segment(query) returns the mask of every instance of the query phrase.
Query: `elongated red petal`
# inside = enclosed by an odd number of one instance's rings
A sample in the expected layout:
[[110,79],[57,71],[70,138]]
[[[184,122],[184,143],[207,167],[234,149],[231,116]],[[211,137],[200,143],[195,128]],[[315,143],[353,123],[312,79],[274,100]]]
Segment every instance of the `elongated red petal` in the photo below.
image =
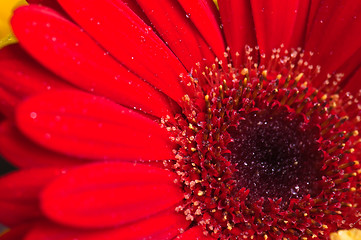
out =
[[151,26],[151,22],[150,21],[145,14],[141,7],[137,4],[136,0],[122,0],[134,13],[144,21],[147,25]]
[[46,215],[55,221],[72,226],[98,228],[116,226],[147,218],[156,213],[171,207],[183,199],[183,195],[179,186],[172,182],[176,179],[176,175],[168,171],[158,168],[151,167],[139,164],[112,162],[114,163],[102,163],[87,165],[80,167],[70,171],[65,175],[57,179],[49,185],[42,194],[42,208]]
[[24,238],[28,232],[33,226],[35,224],[32,220],[32,222],[29,222],[15,226],[8,230],[5,234],[1,235],[1,240],[15,240],[24,239]]
[[0,153],[6,160],[10,162],[15,166],[22,168],[45,167],[57,167],[72,166],[83,163],[85,161],[78,159],[56,153],[40,146],[31,141],[22,134],[19,131],[13,124],[8,121],[4,121],[4,122],[0,124]]
[[350,92],[354,95],[358,94],[360,89],[361,89],[361,80],[360,82],[361,76],[361,68],[358,68],[354,73],[353,75],[349,77],[349,79],[343,89],[346,92]]
[[23,98],[42,91],[59,88],[69,88],[70,86],[44,68],[28,55],[24,51],[17,43],[6,47],[0,50],[0,86],[18,97]]
[[172,148],[168,135],[165,129],[160,128],[159,124],[148,118],[136,112],[119,105],[107,99],[78,91],[68,90],[70,91],[57,91],[47,92],[29,99],[19,105],[16,115],[18,126],[22,132],[37,143],[50,149],[74,156],[98,160],[110,159],[115,160],[153,160],[168,159],[173,157]]
[[170,50],[152,30],[152,28],[147,25],[121,1],[117,0],[106,0],[102,1],[92,0],[88,1],[76,0],[60,0],[59,2],[72,17],[104,47],[123,64],[128,68],[178,102],[184,95],[184,91],[180,85],[178,79],[179,74],[186,73],[186,71],[174,54]]
[[22,50],[18,44],[14,44],[5,47],[0,50],[0,112],[2,112],[10,118],[13,118],[13,111],[17,103],[26,97],[44,91],[56,88],[69,88],[70,86],[48,71],[30,57]]
[[316,83],[320,83],[326,79],[326,74],[336,72],[343,73],[345,69],[348,75],[353,72],[359,67],[360,58],[361,38],[359,31],[361,27],[361,5],[348,1],[321,1],[318,5],[317,11],[315,11],[314,18],[310,26],[306,40],[305,51],[314,51],[314,54],[310,61],[311,64],[321,66],[321,74],[315,79]]
[[180,214],[177,214],[173,211],[166,211],[145,219],[141,221],[137,221],[131,224],[118,227],[106,230],[87,230],[68,228],[53,224],[41,225],[30,232],[24,240],[75,240],[73,239],[82,240],[113,240],[117,239],[126,240],[152,239],[161,240],[173,239],[178,235],[181,230],[186,229],[190,222],[185,220],[184,216]]
[[20,99],[11,94],[7,91],[1,87],[0,88],[0,121],[4,115],[5,116],[8,118],[13,118],[13,114],[14,112],[15,106],[19,103]]
[[1,211],[0,218],[0,222],[12,227],[23,222],[40,218],[42,215],[40,210],[38,201],[40,193],[45,186],[50,180],[63,173],[64,169],[54,168],[36,168],[32,169],[22,170],[0,177],[0,187],[1,191],[0,196],[0,207]]
[[1,211],[0,218],[1,223],[9,227],[13,227],[19,224],[20,224],[38,219],[42,218],[42,213],[40,209],[38,204],[32,202],[26,203],[13,202],[0,200],[0,207]]
[[[176,0],[161,0],[155,1],[137,0],[138,3],[142,8],[163,39],[189,71],[194,67],[197,62],[203,63],[205,58],[208,65],[212,63],[215,57],[207,57],[212,55],[207,44],[204,41],[198,31],[187,17],[183,9]],[[202,56],[202,52],[200,46],[206,51],[207,51],[206,56]]]
[[56,0],[25,0],[30,4],[37,4],[51,8],[61,13],[66,15],[66,14],[63,10],[59,4]]
[[214,52],[218,58],[223,58],[223,54],[225,51],[225,45],[222,34],[219,27],[220,23],[219,14],[212,0],[201,0],[197,1],[191,0],[178,0],[187,14],[187,15],[192,21]]
[[260,48],[261,52],[265,53],[270,56],[272,49],[279,48],[281,44],[284,44],[285,48],[288,49],[292,47],[298,47],[303,46],[303,43],[306,26],[306,22],[310,1],[308,0],[296,0],[292,1],[276,0],[251,0],[252,10],[255,26],[258,44]]
[[232,58],[234,62],[234,66],[237,66],[237,59],[236,55],[237,51],[242,57],[244,54],[245,45],[249,45],[252,47],[257,45],[256,37],[254,27],[252,16],[252,10],[249,1],[229,0],[218,0],[219,9],[223,26],[224,31],[227,43],[230,48],[232,54]]
[[62,174],[65,173],[65,170],[60,168],[35,168],[29,169],[19,170],[1,177],[0,180],[0,187],[1,191],[0,200],[3,201],[8,201],[25,202],[23,203],[32,202],[37,202],[40,192],[45,186],[49,181]]
[[133,108],[137,108],[160,117],[169,114],[168,103],[167,98],[158,91],[115,61],[107,52],[103,50],[82,30],[77,26],[62,17],[50,9],[33,5],[17,9],[11,22],[15,33],[22,45],[35,57],[47,67],[70,82],[84,89],[110,98],[123,105]]

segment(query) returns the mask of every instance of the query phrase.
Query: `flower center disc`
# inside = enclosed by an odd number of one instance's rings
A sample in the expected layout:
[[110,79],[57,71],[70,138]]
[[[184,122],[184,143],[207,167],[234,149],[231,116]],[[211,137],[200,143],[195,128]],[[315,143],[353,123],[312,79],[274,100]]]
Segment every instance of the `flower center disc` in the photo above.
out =
[[[335,75],[331,75],[324,84],[316,88],[312,86],[312,79],[319,72],[319,68],[310,66],[306,60],[310,56],[299,50],[288,51],[279,49],[271,56],[267,66],[258,64],[266,61],[263,55],[248,49],[245,64],[236,66],[219,61],[212,66],[203,68],[200,63],[188,76],[180,76],[189,94],[184,96],[181,106],[182,113],[161,120],[161,125],[169,131],[170,138],[175,144],[175,160],[164,161],[164,167],[178,174],[180,186],[184,192],[184,200],[175,210],[203,229],[203,233],[218,239],[299,239],[322,238],[343,226],[347,228],[352,227],[359,213],[359,184],[361,170],[355,150],[361,143],[357,128],[361,128],[359,112],[349,109],[359,109],[359,99],[340,92],[337,85],[339,78]],[[262,58],[254,61],[258,55]]]
[[315,195],[316,188],[315,184],[320,178],[319,174],[323,158],[322,153],[319,149],[319,129],[316,127],[311,127],[305,123],[301,115],[296,116],[285,107],[275,107],[253,112],[244,115],[237,127],[230,127],[228,131],[234,141],[227,145],[231,153],[229,159],[235,165],[237,170],[234,174],[239,188],[245,187],[250,190],[248,197],[250,202],[256,201],[262,197],[267,198],[282,198],[283,202],[287,201],[291,198],[296,198],[304,196],[308,194]]

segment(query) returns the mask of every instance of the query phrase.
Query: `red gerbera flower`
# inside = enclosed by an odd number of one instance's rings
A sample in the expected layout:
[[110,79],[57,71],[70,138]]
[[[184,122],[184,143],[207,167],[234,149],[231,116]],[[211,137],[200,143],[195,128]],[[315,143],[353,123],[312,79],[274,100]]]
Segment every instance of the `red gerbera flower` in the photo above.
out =
[[361,35],[358,30],[361,26],[361,4],[349,1],[219,1],[219,11],[210,0],[121,1],[117,0],[94,1],[59,0],[60,5],[52,1],[36,1],[48,6],[35,4],[17,9],[12,20],[13,31],[21,43],[0,50],[0,108],[2,115],[0,143],[0,153],[19,170],[0,178],[0,221],[11,228],[1,239],[43,240],[48,239],[276,239],[328,239],[331,232],[360,226],[360,140],[358,133],[360,117],[359,91]]

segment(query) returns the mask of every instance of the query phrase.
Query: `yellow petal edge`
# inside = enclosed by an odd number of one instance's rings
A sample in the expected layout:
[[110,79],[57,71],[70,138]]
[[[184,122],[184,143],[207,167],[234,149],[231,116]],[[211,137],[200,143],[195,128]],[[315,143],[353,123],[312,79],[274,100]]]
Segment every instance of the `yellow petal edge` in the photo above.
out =
[[1,48],[7,45],[17,42],[16,38],[15,37],[12,32],[10,24],[10,20],[12,16],[13,12],[13,10],[20,6],[25,5],[28,3],[24,0],[0,0],[0,48]]
[[353,228],[355,229],[345,230],[341,230],[335,233],[333,233],[330,235],[330,239],[333,240],[361,240],[361,230],[359,229]]

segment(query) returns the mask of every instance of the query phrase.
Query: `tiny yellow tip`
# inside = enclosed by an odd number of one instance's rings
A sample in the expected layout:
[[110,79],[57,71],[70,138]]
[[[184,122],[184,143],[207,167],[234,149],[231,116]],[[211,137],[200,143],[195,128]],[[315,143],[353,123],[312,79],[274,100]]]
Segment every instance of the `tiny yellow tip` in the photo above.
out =
[[299,73],[297,77],[296,75],[295,81],[297,81],[297,82],[302,78],[304,74],[302,73],[300,73],[300,75]]
[[243,68],[241,72],[242,75],[247,75],[249,72],[250,71],[246,68]]
[[262,76],[265,78],[267,78],[267,70],[263,70],[265,71],[262,71]]

